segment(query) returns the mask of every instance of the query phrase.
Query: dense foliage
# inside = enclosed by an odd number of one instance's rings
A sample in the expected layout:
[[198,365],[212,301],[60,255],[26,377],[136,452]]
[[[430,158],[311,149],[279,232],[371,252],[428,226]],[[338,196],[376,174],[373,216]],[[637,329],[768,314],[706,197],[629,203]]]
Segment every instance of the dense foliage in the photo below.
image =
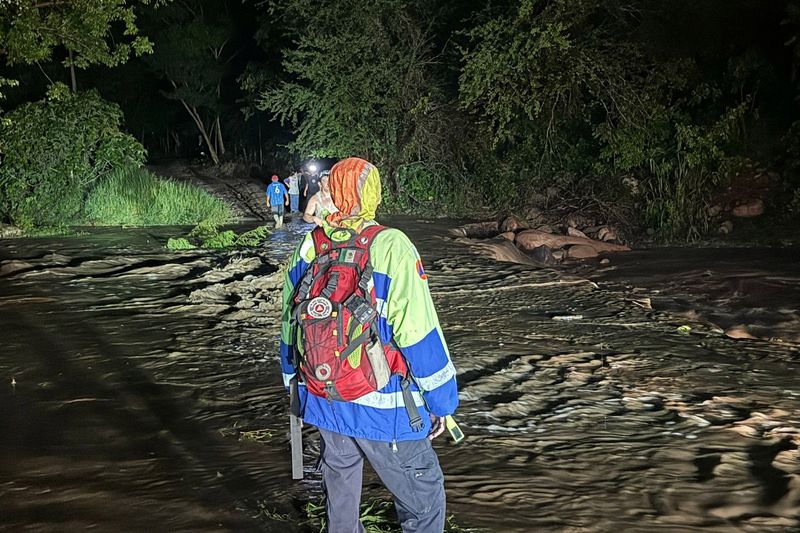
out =
[[335,0],[322,5],[311,0],[293,0],[278,4],[276,10],[291,29],[289,37],[294,44],[286,49],[283,65],[287,76],[282,82],[261,89],[260,107],[271,112],[282,123],[292,127],[296,134],[288,149],[303,156],[344,157],[358,155],[376,163],[380,168],[390,194],[419,194],[425,202],[436,193],[448,192],[444,185],[438,190],[429,183],[420,190],[414,190],[415,180],[427,180],[435,172],[455,170],[454,143],[457,133],[453,110],[445,93],[428,21],[432,15],[425,2]]
[[[378,162],[396,206],[419,209],[432,197],[441,206],[473,214],[482,208],[520,208],[541,202],[544,190],[568,204],[592,205],[606,216],[652,228],[666,238],[694,238],[708,229],[708,205],[750,158],[777,161],[792,143],[782,136],[777,102],[794,105],[776,89],[787,77],[777,57],[788,54],[779,35],[771,40],[750,33],[754,27],[794,26],[797,10],[790,4],[763,8],[744,0],[729,5],[716,1],[701,5],[683,0],[666,5],[633,0],[521,0],[479,7],[470,2],[417,2],[409,0],[332,1],[322,6],[306,0],[276,1],[266,25],[275,26],[276,17],[286,28],[282,80],[261,90],[260,105],[296,132],[288,148],[298,155],[360,155]],[[778,48],[767,55],[764,46]]]
[[0,127],[0,219],[6,219],[23,228],[65,225],[76,221],[80,216],[86,194],[93,183],[106,173],[118,168],[143,164],[145,156],[144,148],[133,137],[121,131],[122,113],[118,106],[105,101],[94,91],[75,94],[62,85],[55,85],[47,99],[23,105],[7,115],[11,122]]
[[114,170],[98,184],[90,193],[86,202],[85,222],[96,225],[129,225],[138,226],[161,225],[184,225],[195,224],[204,220],[212,224],[221,224],[232,221],[234,217],[229,206],[220,200],[194,185],[174,181],[157,176],[142,168],[127,167]]
[[[9,98],[1,106],[42,98],[44,80],[71,79],[76,67],[86,69],[81,78],[121,104],[140,138],[161,154],[204,156],[214,164],[235,153],[262,163],[261,174],[288,172],[307,156],[362,156],[378,164],[385,182],[386,205],[394,210],[479,215],[505,210],[531,212],[534,206],[562,218],[576,209],[669,239],[692,239],[721,226],[711,213],[726,212],[748,199],[747,187],[769,173],[769,183],[760,185],[770,213],[800,214],[800,5],[793,1],[724,0],[653,2],[642,0],[511,0],[501,3],[472,0],[282,0],[227,2],[220,0],[124,0],[37,2],[0,0],[0,63],[14,68],[0,82]],[[119,66],[131,56],[148,56]]]
[[[73,91],[77,90],[75,68],[86,68],[92,65],[116,66],[125,62],[132,55],[138,56],[152,52],[152,42],[139,33],[137,22],[137,10],[164,3],[168,0],[66,0],[37,2],[28,0],[0,0],[0,55],[8,65],[37,65],[54,59],[54,55],[59,54],[61,63],[70,69]],[[0,77],[0,88],[10,80]]]
[[163,77],[170,85],[170,89],[162,92],[168,99],[179,102],[194,124],[213,163],[218,164],[224,156],[226,151],[221,120],[224,105],[221,94],[225,77],[229,75],[229,63],[237,51],[233,46],[234,27],[219,2],[208,0],[194,0],[175,4],[159,11],[157,20],[153,21],[156,46],[156,53],[147,59],[147,63],[159,77]]

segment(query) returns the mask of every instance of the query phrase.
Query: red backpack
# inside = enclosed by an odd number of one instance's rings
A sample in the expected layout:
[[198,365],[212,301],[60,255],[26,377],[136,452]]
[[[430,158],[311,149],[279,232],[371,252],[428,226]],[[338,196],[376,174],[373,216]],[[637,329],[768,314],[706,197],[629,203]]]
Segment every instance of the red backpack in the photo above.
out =
[[365,228],[359,233],[349,229],[336,229],[351,233],[348,240],[338,242],[331,240],[319,226],[312,233],[316,256],[297,287],[293,300],[293,321],[298,327],[295,361],[300,376],[310,393],[325,398],[341,401],[351,401],[383,388],[393,374],[403,375],[403,395],[413,426],[421,422],[409,390],[408,368],[402,354],[392,343],[383,344],[377,326],[378,313],[374,293],[370,288],[373,270],[369,255],[370,246],[375,236],[385,228],[377,224]]

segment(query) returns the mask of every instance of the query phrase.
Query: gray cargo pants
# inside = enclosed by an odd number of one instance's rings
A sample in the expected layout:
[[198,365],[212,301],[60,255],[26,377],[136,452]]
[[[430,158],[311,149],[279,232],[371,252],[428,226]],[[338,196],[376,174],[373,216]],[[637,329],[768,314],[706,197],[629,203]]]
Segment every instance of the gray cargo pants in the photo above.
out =
[[327,499],[328,533],[361,533],[365,531],[359,520],[362,485],[363,459],[367,459],[384,484],[394,496],[396,509],[404,533],[442,533],[445,521],[445,496],[443,475],[436,454],[427,438],[413,441],[396,442],[397,450],[393,451],[391,443],[350,437],[319,428],[322,439],[321,450],[321,465],[323,477],[323,484]]

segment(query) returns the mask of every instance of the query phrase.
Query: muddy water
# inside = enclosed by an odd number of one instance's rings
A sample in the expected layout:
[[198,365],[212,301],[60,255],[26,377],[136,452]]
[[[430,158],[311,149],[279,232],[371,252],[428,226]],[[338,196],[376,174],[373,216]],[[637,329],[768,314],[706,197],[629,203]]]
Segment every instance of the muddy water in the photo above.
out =
[[[469,438],[457,447],[443,441],[437,444],[447,477],[449,507],[459,525],[489,531],[797,531],[800,526],[800,394],[797,344],[729,339],[715,326],[665,309],[642,309],[624,289],[624,275],[608,288],[567,273],[483,260],[446,237],[444,228],[398,219],[421,249],[459,376],[462,402],[458,418]],[[0,257],[0,429],[0,528],[8,530],[69,531],[91,528],[103,531],[304,531],[297,521],[284,522],[276,513],[298,516],[302,502],[319,496],[319,483],[311,465],[316,451],[314,430],[306,428],[306,481],[291,482],[285,431],[285,400],[276,363],[278,283],[275,265],[287,255],[302,228],[289,225],[265,251],[165,253],[162,244],[174,231],[103,231],[72,239],[4,241]],[[677,330],[680,325],[692,325],[688,335]]]

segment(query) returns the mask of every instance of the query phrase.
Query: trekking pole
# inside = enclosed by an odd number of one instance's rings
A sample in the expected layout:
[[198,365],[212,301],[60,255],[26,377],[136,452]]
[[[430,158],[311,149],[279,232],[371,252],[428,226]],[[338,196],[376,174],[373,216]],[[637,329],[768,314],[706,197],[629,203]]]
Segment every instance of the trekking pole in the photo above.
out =
[[297,380],[293,379],[290,384],[290,443],[291,451],[292,479],[296,480],[303,479],[303,460],[302,437],[301,428],[302,430],[302,419],[298,416],[299,410],[299,397]]

